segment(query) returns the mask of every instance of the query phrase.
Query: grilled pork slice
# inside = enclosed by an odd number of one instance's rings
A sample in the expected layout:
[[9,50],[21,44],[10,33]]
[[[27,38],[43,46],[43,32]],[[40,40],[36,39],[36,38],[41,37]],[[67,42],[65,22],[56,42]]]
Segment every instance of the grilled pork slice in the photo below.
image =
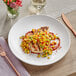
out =
[[25,36],[29,35],[27,36],[30,36],[34,34],[32,33],[34,32],[30,31],[28,32],[27,32]]
[[38,53],[43,53],[43,51],[40,51],[38,45],[36,44],[32,45],[30,42],[29,47],[31,52],[33,53],[40,54]]
[[39,28],[43,31],[48,31],[49,29],[50,28],[46,26],[44,27]]

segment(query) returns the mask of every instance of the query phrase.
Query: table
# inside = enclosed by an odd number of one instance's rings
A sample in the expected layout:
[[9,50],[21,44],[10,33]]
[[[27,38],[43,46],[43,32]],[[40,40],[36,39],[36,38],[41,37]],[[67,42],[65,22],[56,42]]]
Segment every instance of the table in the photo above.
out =
[[[58,62],[54,64],[46,66],[39,67],[37,66],[33,66],[23,63],[25,67],[29,72],[31,75],[32,76],[76,76],[76,38],[69,29],[68,29],[70,33],[71,37],[71,46],[68,53],[67,53],[65,57]],[[70,21],[74,29],[76,30],[76,11],[73,11],[67,14],[66,15]],[[62,24],[63,22],[61,18],[60,16],[58,19],[57,17],[58,21],[60,21]]]
[[[44,66],[40,67],[34,66],[26,64],[27,63],[22,63],[27,70],[28,70],[31,75],[32,76],[76,76],[76,39],[70,30],[68,29],[71,35],[71,46],[68,53],[67,53],[65,57],[58,62],[54,64],[46,66],[42,67]],[[47,4],[48,3],[47,7],[46,5],[47,11],[47,15],[49,15],[55,18],[57,18],[58,21],[64,24],[61,18],[62,17],[57,17],[60,16],[61,12],[66,12],[64,13],[68,12],[65,10],[69,10],[67,11],[75,9],[73,10],[75,10],[76,2],[75,0],[71,1],[73,0],[69,0],[62,2],[63,0],[57,0],[60,1],[61,4],[59,6],[59,2],[55,3],[55,0],[48,0]],[[76,30],[76,11],[73,11],[71,12],[66,14],[66,15],[70,21],[74,29]],[[29,2],[29,0],[23,0],[24,2],[23,3],[23,7],[24,8],[20,9],[21,15],[20,13],[19,18],[23,17],[24,15],[28,15],[28,11],[26,14],[26,9],[28,8],[25,8]],[[62,10],[60,9],[64,8],[63,7],[65,8],[66,7],[68,9],[64,9]],[[61,11],[59,12],[56,11],[60,10],[61,10]],[[56,6],[53,5],[57,4],[56,5]],[[64,7],[64,5],[65,3],[65,7]],[[58,8],[56,8],[57,5]],[[49,6],[50,8],[51,9],[48,8]],[[49,3],[52,2],[51,4]],[[72,6],[70,6],[71,4]],[[71,7],[73,6],[73,8]],[[68,2],[69,1],[71,2]],[[56,10],[53,10],[54,9]],[[25,11],[22,11],[23,10]]]

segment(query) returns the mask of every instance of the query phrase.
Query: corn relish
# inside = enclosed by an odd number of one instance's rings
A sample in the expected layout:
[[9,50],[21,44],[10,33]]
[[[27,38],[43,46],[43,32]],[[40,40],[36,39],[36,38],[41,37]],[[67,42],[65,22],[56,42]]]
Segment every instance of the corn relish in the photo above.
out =
[[[24,35],[26,36],[21,36],[20,39],[22,39],[21,46],[21,47],[26,54],[31,54],[31,53],[35,54],[39,54],[37,55],[38,59],[40,57],[47,57],[49,59],[51,58],[49,57],[48,56],[52,54],[54,50],[56,50],[60,45],[60,38],[53,33],[52,32],[48,32],[48,28],[46,27],[42,27],[38,29],[31,29],[33,30],[28,32]],[[59,42],[58,43],[54,40],[58,40]]]

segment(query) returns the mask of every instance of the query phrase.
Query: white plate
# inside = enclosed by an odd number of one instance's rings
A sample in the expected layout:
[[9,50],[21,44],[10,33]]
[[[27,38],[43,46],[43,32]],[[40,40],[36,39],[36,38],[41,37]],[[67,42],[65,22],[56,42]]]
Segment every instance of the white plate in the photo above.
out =
[[[42,15],[37,15],[33,16],[25,17],[21,19],[17,22],[16,22],[12,28],[11,29],[9,33],[8,40],[9,46],[14,55],[19,59],[24,62],[30,64],[40,66],[51,64],[52,64],[58,61],[62,58],[64,57],[62,56],[66,56],[65,55],[68,51],[70,47],[70,36],[65,26],[60,23],[56,20],[50,17]],[[62,48],[58,50],[56,51],[58,52],[54,52],[52,53],[54,54],[50,55],[50,59],[44,58],[38,58],[37,59],[36,54],[25,54],[22,50],[20,46],[21,40],[19,38],[20,36],[25,35],[25,33],[33,29],[34,28],[36,29],[41,27],[42,26],[49,26],[50,30],[51,31],[56,34],[58,34],[59,38],[60,36],[61,42],[61,46]]]

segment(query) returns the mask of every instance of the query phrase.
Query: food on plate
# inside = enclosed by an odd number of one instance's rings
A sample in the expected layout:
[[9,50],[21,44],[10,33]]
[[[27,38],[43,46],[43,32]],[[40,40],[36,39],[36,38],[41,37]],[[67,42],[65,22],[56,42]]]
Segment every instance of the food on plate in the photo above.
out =
[[32,31],[27,32],[25,35],[20,37],[21,40],[22,38],[21,46],[22,50],[26,53],[29,54],[33,53],[34,54],[38,54],[37,58],[38,57],[48,57],[46,58],[50,59],[49,55],[51,55],[53,51],[58,49],[60,46],[60,38],[53,33],[51,32],[49,32],[49,27],[45,26],[46,27],[42,27],[38,29],[32,29]]

